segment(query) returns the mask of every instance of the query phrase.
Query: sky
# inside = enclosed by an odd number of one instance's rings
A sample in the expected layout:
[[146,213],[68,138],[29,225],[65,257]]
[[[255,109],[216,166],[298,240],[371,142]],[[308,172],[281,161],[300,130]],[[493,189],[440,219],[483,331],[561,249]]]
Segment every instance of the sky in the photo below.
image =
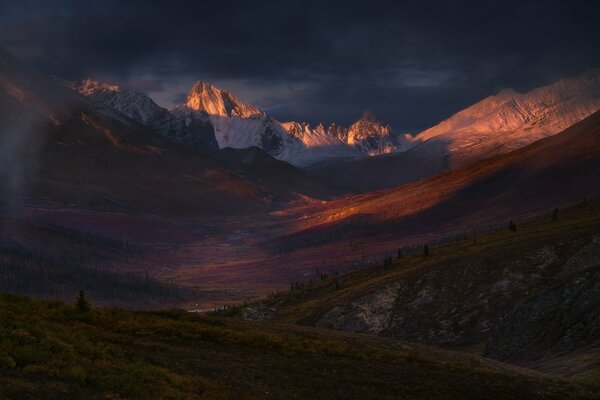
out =
[[196,80],[203,80],[228,89],[243,100],[257,105],[281,121],[333,122],[346,125],[359,118],[363,110],[369,109],[397,132],[417,132],[433,125],[474,102],[508,87],[524,91],[600,66],[600,1],[427,1],[325,1],[243,1],[53,0],[0,0],[0,45],[43,72],[69,80],[77,80],[90,77],[148,93],[159,104],[168,108],[183,102],[187,92]]

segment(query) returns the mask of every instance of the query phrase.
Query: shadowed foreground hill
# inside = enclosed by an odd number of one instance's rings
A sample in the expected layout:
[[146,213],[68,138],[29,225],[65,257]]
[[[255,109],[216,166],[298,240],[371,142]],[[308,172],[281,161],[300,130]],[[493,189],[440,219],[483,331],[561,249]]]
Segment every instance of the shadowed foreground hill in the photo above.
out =
[[599,201],[589,201],[550,213],[536,220],[518,224],[516,232],[511,232],[507,226],[499,231],[468,237],[447,245],[432,248],[429,255],[418,254],[394,259],[392,263],[322,280],[315,284],[280,294],[267,302],[267,306],[275,310],[275,318],[281,321],[359,332],[453,348],[468,349],[493,358],[561,375],[600,381],[600,206]]
[[257,324],[230,319],[204,317],[184,312],[145,313],[106,309],[83,312],[57,302],[42,302],[0,294],[0,397],[11,399],[337,399],[400,399],[598,399],[592,387],[546,376],[476,357],[393,340],[276,324]]

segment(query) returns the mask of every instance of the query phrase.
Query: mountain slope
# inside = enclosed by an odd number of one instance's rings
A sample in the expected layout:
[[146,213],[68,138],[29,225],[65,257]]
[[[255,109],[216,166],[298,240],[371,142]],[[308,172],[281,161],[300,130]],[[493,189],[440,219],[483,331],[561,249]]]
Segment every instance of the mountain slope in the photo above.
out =
[[558,133],[600,109],[600,71],[590,71],[576,78],[564,79],[553,84],[535,89],[526,93],[519,93],[509,89],[487,98],[457,113],[448,119],[412,138],[409,145],[404,147],[408,151],[388,156],[361,160],[345,160],[314,165],[310,169],[312,173],[356,191],[368,191],[392,187],[412,182],[445,171],[455,169],[481,159],[515,150],[538,140]]
[[[170,143],[135,121],[113,118],[95,104],[90,104],[84,97],[28,68],[6,52],[0,50],[0,159],[3,163],[2,176],[2,202],[9,205],[21,203],[27,199],[35,203],[58,204],[82,207],[170,214],[213,214],[264,211],[287,202],[310,197],[329,196],[330,190],[321,185],[307,183],[311,178],[295,168],[287,168],[290,179],[271,182],[267,176],[253,175],[251,163],[230,168],[231,161],[222,159],[219,154],[199,154]],[[299,192],[293,184],[304,179],[303,192]],[[270,158],[275,169],[280,162]]]
[[[418,146],[405,152],[386,154],[368,158],[345,158],[324,160],[305,167],[307,171],[329,183],[334,184],[356,193],[366,192],[395,187],[429,177],[449,170],[448,162],[444,157],[440,157],[442,149],[433,146],[423,147]],[[413,145],[410,142],[407,146]]]
[[518,222],[516,232],[510,232],[507,226],[497,231],[464,235],[446,245],[432,248],[428,257],[419,253],[396,258],[396,249],[392,247],[393,262],[322,280],[315,284],[293,290],[268,301],[266,306],[273,309],[277,320],[366,333],[479,352],[491,357],[563,375],[597,376],[600,366],[596,356],[600,347],[599,271],[600,263],[600,201],[589,201],[572,207],[559,209],[554,217],[548,214],[526,223]]
[[[452,232],[457,227],[491,225],[519,216],[600,195],[600,185],[597,177],[600,170],[600,111],[596,113],[561,133],[541,140],[526,147],[507,154],[498,155],[463,168],[396,188],[350,197],[307,209],[299,209],[298,214],[308,216],[300,220],[299,226],[307,230],[305,235],[320,234],[326,241],[328,231],[334,229],[340,232],[335,238],[361,231],[363,235],[387,232],[397,237],[418,232]],[[343,230],[346,223],[353,229]]]
[[112,110],[124,115],[143,125],[150,127],[171,142],[183,145],[193,150],[199,151],[218,150],[219,146],[214,135],[214,131],[209,122],[202,118],[192,118],[186,119],[178,118],[166,109],[159,106],[147,95],[135,91],[123,90],[118,86],[87,79],[72,85],[75,90],[102,106],[101,111],[111,117],[119,117]]
[[495,154],[509,152],[545,137],[558,133],[600,109],[600,71],[589,71],[576,78],[564,79],[550,85],[538,88],[526,93],[518,93],[511,89],[503,90],[495,96],[491,96],[456,114],[436,126],[422,132],[413,139],[417,142],[440,141],[446,145],[445,154],[449,155],[451,166],[459,166],[472,161]]

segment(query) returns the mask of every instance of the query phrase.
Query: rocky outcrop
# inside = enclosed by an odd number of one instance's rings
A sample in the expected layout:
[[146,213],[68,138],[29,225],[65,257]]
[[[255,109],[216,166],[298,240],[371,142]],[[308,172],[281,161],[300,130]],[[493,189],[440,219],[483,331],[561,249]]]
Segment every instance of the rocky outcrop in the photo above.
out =
[[593,237],[591,242],[582,248],[567,261],[561,271],[561,274],[567,275],[586,270],[586,269],[600,264],[600,235]]
[[527,299],[508,312],[504,316],[486,345],[485,354],[490,357],[510,361],[524,362],[555,357],[600,341],[600,236],[595,236],[590,243],[580,249],[567,261],[558,274],[560,280],[553,286],[545,289]]
[[[597,235],[587,243],[578,238],[562,243],[549,243],[534,249],[521,249],[497,254],[489,253],[483,258],[458,259],[407,275],[405,279],[389,284],[342,307],[336,307],[323,314],[316,324],[321,327],[360,332],[445,346],[465,345],[490,340],[486,351],[488,355],[499,358],[510,358],[521,354],[538,340],[552,352],[560,351],[582,345],[600,334],[600,267],[597,258],[600,253],[600,242]],[[562,282],[565,271],[569,271],[567,281]]]
[[274,318],[276,314],[276,310],[273,308],[269,308],[262,304],[258,303],[256,304],[252,304],[242,309],[240,315],[242,319],[250,321],[263,321],[270,320]]
[[337,307],[328,312],[317,322],[317,326],[355,332],[363,332],[373,334],[380,334],[388,325],[393,311],[393,307],[401,287],[403,283],[395,283],[390,285],[356,301],[345,307]]

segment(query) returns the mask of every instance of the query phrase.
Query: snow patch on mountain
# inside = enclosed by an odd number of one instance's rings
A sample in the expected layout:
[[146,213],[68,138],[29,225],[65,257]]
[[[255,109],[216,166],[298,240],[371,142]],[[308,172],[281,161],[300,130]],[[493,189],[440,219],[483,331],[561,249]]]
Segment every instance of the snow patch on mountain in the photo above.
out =
[[144,93],[122,89],[117,85],[107,84],[89,79],[74,85],[75,89],[108,109],[104,112],[116,111],[139,123],[150,127],[166,138],[197,150],[232,148],[260,147],[276,158],[301,166],[332,158],[365,157],[397,151],[403,148],[401,141],[393,133],[391,127],[381,124],[372,113],[365,113],[362,118],[348,128],[333,124],[326,126],[321,123],[314,127],[302,122],[279,122],[254,105],[243,102],[230,92],[205,82],[197,81],[190,90],[185,103],[171,110],[160,107]]
[[362,118],[349,127],[347,134],[347,143],[356,147],[362,152],[368,155],[372,156],[394,152],[399,150],[401,146],[399,141],[394,135],[390,126],[381,124],[376,118],[372,112],[368,111],[363,114]]
[[576,78],[563,79],[553,84],[535,89],[525,93],[520,93],[512,89],[506,89],[475,104],[457,113],[435,126],[420,133],[412,140],[414,145],[444,147],[443,155],[451,155],[457,165],[496,154],[508,152],[525,146],[540,139],[560,132],[585,118],[600,109],[600,71],[589,71]]
[[155,103],[150,97],[143,93],[135,91],[121,89],[118,85],[112,85],[88,79],[72,85],[74,89],[85,96],[90,98],[100,106],[110,108],[99,110],[109,114],[114,110],[138,123],[149,127],[165,138],[175,143],[180,144],[195,150],[217,150],[218,146],[213,129],[207,118],[200,115],[181,118]]
[[194,84],[189,93],[185,104],[174,109],[172,114],[185,118],[198,113],[206,115],[214,128],[216,137],[220,148],[232,147],[237,148],[260,147],[279,159],[298,165],[305,165],[329,158],[338,157],[361,157],[397,151],[401,146],[389,126],[383,126],[371,115],[364,117],[348,129],[334,124],[325,127],[322,123],[313,128],[309,124],[301,122],[280,122],[272,118],[256,106],[243,102],[227,90],[220,89],[211,84],[199,81]]

